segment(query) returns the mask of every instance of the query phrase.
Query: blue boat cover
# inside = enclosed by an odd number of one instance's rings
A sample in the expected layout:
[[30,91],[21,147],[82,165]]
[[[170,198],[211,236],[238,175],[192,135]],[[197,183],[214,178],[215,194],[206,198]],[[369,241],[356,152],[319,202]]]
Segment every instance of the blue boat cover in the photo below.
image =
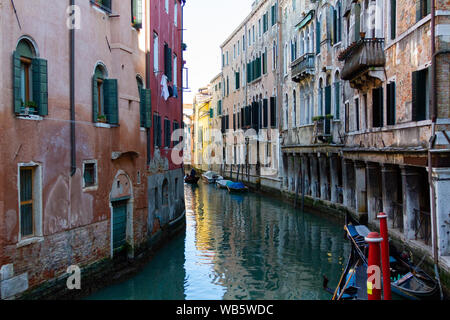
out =
[[230,181],[231,182],[227,182],[227,187],[231,188],[232,189],[245,189],[245,185],[243,183],[239,182],[235,183]]
[[358,236],[359,236],[359,234],[356,230],[355,226],[351,225],[347,225],[347,228],[351,236],[354,238]]

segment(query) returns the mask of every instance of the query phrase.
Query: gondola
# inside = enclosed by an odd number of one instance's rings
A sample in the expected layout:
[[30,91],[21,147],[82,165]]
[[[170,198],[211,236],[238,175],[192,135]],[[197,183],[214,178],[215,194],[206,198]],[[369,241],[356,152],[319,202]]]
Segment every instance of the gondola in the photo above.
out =
[[200,178],[201,177],[190,176],[186,176],[184,179],[185,183],[190,184],[197,184]]
[[[368,245],[365,241],[365,237],[369,234],[370,230],[365,226],[359,225],[346,224],[345,228],[347,236],[351,243],[351,251],[347,265],[335,290],[328,289],[328,280],[325,275],[323,285],[325,290],[333,295],[333,300],[367,300],[367,265]],[[390,245],[391,291],[394,294],[401,298],[412,300],[439,299],[439,288],[437,282],[420,268],[412,264],[406,254],[399,254],[395,247]]]

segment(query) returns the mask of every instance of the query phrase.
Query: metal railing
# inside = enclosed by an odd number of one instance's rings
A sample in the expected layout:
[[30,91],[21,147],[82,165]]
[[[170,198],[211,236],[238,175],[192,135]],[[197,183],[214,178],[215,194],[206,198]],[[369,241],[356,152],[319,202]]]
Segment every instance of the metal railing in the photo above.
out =
[[393,212],[393,223],[392,227],[394,228],[398,228],[402,233],[403,231],[403,204],[401,203],[396,202],[392,202]]
[[306,53],[304,55],[292,62],[291,67],[292,80],[295,81],[300,81],[301,79],[314,72],[315,64],[315,54],[311,53]]
[[415,240],[422,239],[427,246],[431,243],[431,219],[430,212],[424,211],[422,210],[414,209],[415,221]]

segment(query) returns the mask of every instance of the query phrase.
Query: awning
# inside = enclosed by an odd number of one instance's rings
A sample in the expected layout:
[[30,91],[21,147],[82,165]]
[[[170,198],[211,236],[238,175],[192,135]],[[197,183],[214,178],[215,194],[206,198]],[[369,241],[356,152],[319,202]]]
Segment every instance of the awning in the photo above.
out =
[[302,20],[299,24],[296,25],[296,28],[300,29],[299,30],[306,26],[313,18],[314,16],[315,10],[311,10]]

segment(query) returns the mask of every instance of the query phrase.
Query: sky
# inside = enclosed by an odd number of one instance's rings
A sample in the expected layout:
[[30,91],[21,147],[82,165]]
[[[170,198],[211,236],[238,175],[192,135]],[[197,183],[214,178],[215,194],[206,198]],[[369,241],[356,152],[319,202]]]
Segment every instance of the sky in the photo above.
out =
[[183,103],[188,104],[192,103],[192,99],[199,88],[207,85],[221,70],[221,55],[220,46],[240,24],[251,11],[251,5],[254,0],[187,0],[184,9],[184,42],[187,46],[187,51],[184,52],[184,58],[188,72],[190,92],[184,92]]

